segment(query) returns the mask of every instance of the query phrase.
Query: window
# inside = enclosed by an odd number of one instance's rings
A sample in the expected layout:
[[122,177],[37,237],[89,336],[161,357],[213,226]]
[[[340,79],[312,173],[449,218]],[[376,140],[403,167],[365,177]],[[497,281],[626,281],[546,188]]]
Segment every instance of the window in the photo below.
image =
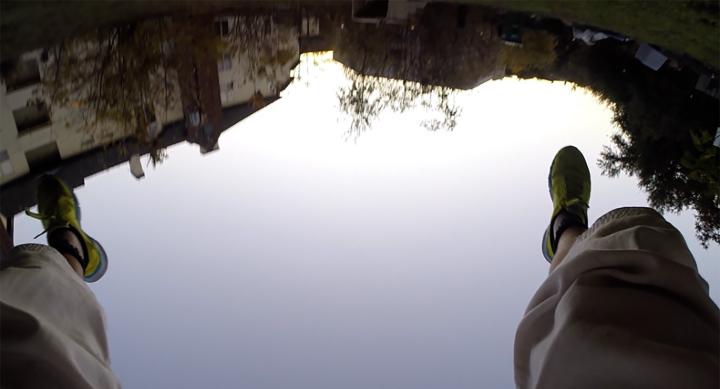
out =
[[234,89],[234,82],[230,82],[223,85],[223,92],[228,92]]
[[228,82],[230,83],[223,84],[221,87],[221,102],[223,103],[227,102],[230,98],[230,93],[234,88],[234,82]]
[[3,69],[2,74],[7,86],[7,92],[9,92],[23,88],[40,82],[40,75],[37,61],[34,59],[30,59],[11,64],[3,64]]
[[159,122],[155,121],[149,124],[146,129],[148,136],[152,139],[154,139],[158,137],[162,129],[162,128]]
[[217,35],[222,37],[226,37],[229,36],[229,20],[227,19],[220,19],[215,21],[215,26]]
[[191,112],[187,115],[187,119],[186,119],[189,126],[195,127],[200,125],[200,112],[196,110],[196,111]]
[[148,104],[146,104],[143,109],[144,109],[145,120],[149,123],[151,123],[157,121],[153,106]]
[[35,129],[50,124],[50,119],[49,112],[45,103],[41,101],[36,102],[29,102],[27,106],[13,111],[13,115],[17,128],[19,134],[29,132]]
[[320,34],[319,19],[316,17],[309,16],[311,17],[303,17],[302,21],[301,30],[301,36],[317,36]]
[[230,70],[232,67],[232,55],[230,54],[224,54],[222,58],[218,61],[218,71],[223,71]]
[[81,143],[81,149],[83,150],[87,150],[92,148],[95,144],[95,139],[92,137],[84,139]]
[[26,152],[25,155],[31,172],[38,172],[56,167],[62,160],[58,150],[57,144],[56,142],[52,142]]
[[9,157],[7,150],[2,150],[4,151],[0,151],[0,174],[4,176],[10,176],[14,173],[14,169],[10,160]]
[[169,40],[168,40],[161,42],[161,53],[166,55],[170,55],[173,51],[175,47],[174,42]]

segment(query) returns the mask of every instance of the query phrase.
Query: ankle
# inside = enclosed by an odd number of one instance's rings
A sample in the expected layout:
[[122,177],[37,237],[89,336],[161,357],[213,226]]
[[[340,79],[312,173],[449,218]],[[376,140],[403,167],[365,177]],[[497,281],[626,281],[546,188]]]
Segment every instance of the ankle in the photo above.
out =
[[88,263],[84,251],[81,239],[77,232],[70,228],[59,228],[52,231],[48,234],[48,245],[59,251],[78,274],[82,276]]
[[550,269],[550,273],[562,262],[576,242],[577,238],[581,235],[586,231],[585,227],[574,226],[566,229],[558,241],[557,250],[551,264]]
[[562,209],[555,218],[552,225],[553,237],[553,242],[552,240],[553,247],[557,247],[560,240],[564,232],[572,228],[578,228],[584,231],[587,229],[587,221],[582,218],[580,213],[570,210]]

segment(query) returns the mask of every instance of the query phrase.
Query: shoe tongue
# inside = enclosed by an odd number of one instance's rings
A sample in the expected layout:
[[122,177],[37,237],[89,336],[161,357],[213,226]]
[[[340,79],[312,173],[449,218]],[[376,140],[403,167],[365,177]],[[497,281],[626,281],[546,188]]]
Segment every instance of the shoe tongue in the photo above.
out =
[[567,202],[563,209],[566,212],[575,216],[587,227],[587,212],[588,206],[579,199],[574,199]]

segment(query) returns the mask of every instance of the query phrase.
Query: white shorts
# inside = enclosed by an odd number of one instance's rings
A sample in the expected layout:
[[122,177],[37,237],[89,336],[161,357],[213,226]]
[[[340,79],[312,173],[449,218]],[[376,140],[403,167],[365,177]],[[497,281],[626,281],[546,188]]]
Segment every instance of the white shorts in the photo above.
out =
[[15,247],[0,270],[0,387],[5,388],[120,388],[118,381],[110,368],[104,314],[93,293],[58,251],[48,246],[32,244]]
[[720,388],[719,346],[720,312],[708,295],[708,286],[698,273],[695,261],[680,233],[654,210],[647,208],[621,208],[604,215],[591,228],[581,235],[559,266],[552,271],[531,300],[517,331],[515,345],[515,378],[518,388],[654,388]]

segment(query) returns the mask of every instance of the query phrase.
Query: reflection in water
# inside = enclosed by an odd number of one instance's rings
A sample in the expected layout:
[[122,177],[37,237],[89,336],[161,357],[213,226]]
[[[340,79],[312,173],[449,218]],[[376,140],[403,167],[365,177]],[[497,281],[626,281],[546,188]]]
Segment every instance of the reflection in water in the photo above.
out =
[[[36,176],[49,170],[76,188],[96,173],[124,163],[138,180],[151,163],[159,173],[136,186],[122,169],[97,177],[80,194],[93,235],[103,237],[113,262],[112,275],[93,287],[108,310],[115,366],[128,387],[141,382],[143,387],[208,386],[208,382],[243,382],[243,387],[472,387],[475,382],[506,382],[479,386],[510,387],[513,327],[546,264],[538,262],[536,220],[546,221],[547,197],[536,195],[545,182],[547,146],[575,139],[597,156],[609,117],[591,96],[544,82],[516,81],[536,78],[571,83],[591,92],[613,110],[618,131],[598,163],[608,175],[634,173],[655,207],[672,211],[690,207],[697,211],[697,232],[702,243],[720,242],[719,151],[713,144],[718,120],[717,64],[687,39],[689,57],[678,53],[678,40],[694,37],[701,22],[672,27],[678,33],[645,38],[637,28],[609,30],[573,23],[572,3],[555,18],[469,5],[420,2],[346,2],[246,5],[105,2],[119,17],[87,11],[58,24],[37,16],[25,46],[10,53],[3,48],[0,94],[0,210],[12,226],[13,215],[34,204]],[[627,188],[633,180],[594,177],[593,218],[609,205],[642,201]],[[37,234],[38,226],[18,217],[17,240]],[[332,56],[332,73],[308,64]],[[360,144],[327,142],[331,130]],[[698,253],[699,265],[710,265],[714,251]],[[16,19],[27,22],[28,12],[15,5]],[[13,31],[2,22],[3,45]],[[651,18],[646,29],[668,26]],[[588,124],[572,134],[567,123]],[[386,384],[393,376],[403,376],[402,384]],[[348,120],[333,128],[335,115]],[[199,151],[214,157],[187,157]]]
[[[82,185],[85,177],[128,160],[136,177],[143,175],[137,156],[149,154],[153,165],[167,158],[165,147],[183,141],[198,144],[202,154],[216,150],[221,132],[279,98],[292,79],[291,72],[304,52],[333,51],[334,59],[346,66],[347,83],[338,88],[339,109],[350,118],[347,135],[358,136],[386,109],[402,112],[418,105],[436,114],[422,125],[431,130],[452,130],[461,111],[453,102],[456,91],[472,89],[488,81],[512,76],[571,82],[588,89],[612,106],[619,130],[599,162],[606,174],[636,174],[655,208],[672,211],[692,208],[697,212],[696,229],[702,243],[720,242],[720,155],[717,144],[718,106],[717,63],[707,63],[657,46],[646,45],[622,34],[536,15],[477,6],[438,3],[356,2],[318,5],[277,4],[269,6],[208,7],[208,14],[175,9],[166,16],[119,24],[94,25],[83,33],[57,41],[48,36],[49,47],[24,47],[2,63],[3,96],[1,164],[2,168],[2,215],[12,215],[33,204],[33,178],[50,169],[74,186]],[[677,52],[677,41],[667,42]]]
[[413,107],[420,106],[431,111],[439,112],[441,117],[423,121],[422,126],[429,130],[437,130],[441,129],[450,130],[454,129],[456,123],[455,119],[460,110],[451,101],[451,96],[456,92],[453,88],[431,85],[426,85],[412,81],[392,79],[358,73],[350,69],[346,69],[345,74],[350,82],[345,86],[340,88],[338,94],[340,110],[349,116],[351,120],[348,135],[357,136],[369,128],[380,113],[388,109],[397,112],[404,112]]

